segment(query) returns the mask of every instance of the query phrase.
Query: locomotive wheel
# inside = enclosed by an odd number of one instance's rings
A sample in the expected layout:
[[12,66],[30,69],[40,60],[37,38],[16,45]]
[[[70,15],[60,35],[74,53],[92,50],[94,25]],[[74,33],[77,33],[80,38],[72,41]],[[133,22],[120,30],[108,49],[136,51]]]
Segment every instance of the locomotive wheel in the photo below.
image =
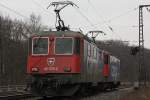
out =
[[90,84],[88,84],[84,83],[86,84],[81,84],[78,90],[75,95],[79,96],[83,95],[81,96],[87,96],[92,93],[92,89]]
[[62,94],[62,96],[70,96],[74,95],[77,91],[78,90],[79,90],[80,85],[67,85],[60,87],[57,91],[58,94]]
[[35,95],[42,94],[44,94],[45,88],[47,87],[44,83],[43,85],[43,81],[39,80],[34,81],[31,85],[31,90],[34,94],[35,92]]

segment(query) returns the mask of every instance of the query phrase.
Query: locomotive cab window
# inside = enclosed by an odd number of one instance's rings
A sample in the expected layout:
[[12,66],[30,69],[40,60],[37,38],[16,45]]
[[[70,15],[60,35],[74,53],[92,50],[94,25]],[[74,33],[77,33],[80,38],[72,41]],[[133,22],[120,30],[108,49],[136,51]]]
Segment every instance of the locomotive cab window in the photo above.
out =
[[66,55],[72,55],[73,53],[73,38],[66,37],[68,38],[56,38],[55,43],[55,54]]
[[48,53],[48,46],[49,42],[48,39],[49,41],[48,37],[36,37],[32,39],[32,54],[35,55],[47,55]]

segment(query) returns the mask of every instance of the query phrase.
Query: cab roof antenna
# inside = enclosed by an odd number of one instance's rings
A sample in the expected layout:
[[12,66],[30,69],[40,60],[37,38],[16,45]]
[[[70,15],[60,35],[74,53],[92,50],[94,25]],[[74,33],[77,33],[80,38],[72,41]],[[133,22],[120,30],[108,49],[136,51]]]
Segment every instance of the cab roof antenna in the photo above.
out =
[[70,1],[61,1],[57,2],[54,2],[50,3],[48,7],[47,8],[47,9],[52,6],[56,7],[55,8],[54,11],[56,14],[56,24],[59,24],[57,25],[56,26],[57,31],[64,31],[69,30],[69,27],[66,27],[63,20],[61,19],[60,15],[60,11],[66,7],[70,5],[73,6],[77,6],[75,7],[79,8],[77,5]]

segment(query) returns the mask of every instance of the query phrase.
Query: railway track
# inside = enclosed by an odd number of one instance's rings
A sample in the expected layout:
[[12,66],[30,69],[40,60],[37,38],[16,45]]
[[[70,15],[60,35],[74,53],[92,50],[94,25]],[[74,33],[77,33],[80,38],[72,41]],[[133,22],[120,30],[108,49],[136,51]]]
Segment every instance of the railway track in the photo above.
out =
[[116,99],[111,99],[114,98],[119,98],[120,95],[123,94],[127,93],[135,89],[132,87],[119,87],[121,88],[117,88],[113,90],[101,91],[94,92],[87,96],[83,96],[77,95],[79,96],[65,97],[50,97],[46,98],[40,97],[35,96],[28,92],[17,92],[15,91],[13,92],[0,94],[0,100],[99,100],[99,98],[106,98],[101,100],[118,100]]
[[105,91],[101,92],[103,91],[99,92],[91,93],[90,95],[86,96],[81,96],[81,95],[69,97],[52,97],[44,98],[40,97],[30,98],[20,99],[23,100],[119,100],[119,98],[120,96],[130,92],[135,90],[134,89],[133,87],[125,87],[127,88],[120,87],[122,88],[118,88],[114,90],[108,90],[104,92]]
[[32,93],[24,92],[19,92],[13,91],[15,92],[10,91],[12,92],[6,92],[2,94],[1,92],[0,96],[0,100],[19,100],[25,98],[27,98],[36,97],[31,94]]
[[0,100],[13,100],[14,98],[14,100],[25,97],[31,97],[32,96],[31,93],[24,91],[24,90],[26,86],[24,85],[8,85],[4,86],[0,86]]

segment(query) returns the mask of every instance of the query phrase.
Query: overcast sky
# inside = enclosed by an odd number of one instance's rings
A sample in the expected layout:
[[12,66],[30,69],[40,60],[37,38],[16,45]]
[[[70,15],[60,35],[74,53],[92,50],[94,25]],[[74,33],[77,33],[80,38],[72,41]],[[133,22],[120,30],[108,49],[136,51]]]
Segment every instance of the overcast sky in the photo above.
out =
[[[117,39],[125,41],[130,41],[130,43],[139,45],[137,44],[139,43],[134,41],[138,41],[138,5],[141,4],[150,4],[150,0],[98,0],[69,0],[72,1],[80,7],[78,9],[70,6],[64,9],[61,13],[62,18],[65,22],[65,24],[70,26],[72,29],[76,30],[80,28],[83,30],[84,34],[91,30],[100,30],[104,31],[107,35],[103,36],[104,35],[98,35],[100,36],[96,38],[99,40],[112,39]],[[0,0],[0,4],[2,4],[9,8],[10,8],[18,12],[22,15],[24,16],[24,17],[20,16],[9,10],[0,5],[0,14],[7,16],[9,15],[10,17],[14,19],[15,18],[19,19],[28,20],[26,17],[30,18],[29,17],[30,14],[33,13],[42,17],[42,24],[46,25],[50,27],[54,27],[55,21],[55,14],[53,11],[54,8],[52,6],[51,8],[47,10],[46,7],[53,1],[61,1],[59,0]],[[149,29],[150,23],[150,12],[149,12],[145,9],[143,9],[144,15],[144,33],[145,47],[150,48],[150,27]]]

